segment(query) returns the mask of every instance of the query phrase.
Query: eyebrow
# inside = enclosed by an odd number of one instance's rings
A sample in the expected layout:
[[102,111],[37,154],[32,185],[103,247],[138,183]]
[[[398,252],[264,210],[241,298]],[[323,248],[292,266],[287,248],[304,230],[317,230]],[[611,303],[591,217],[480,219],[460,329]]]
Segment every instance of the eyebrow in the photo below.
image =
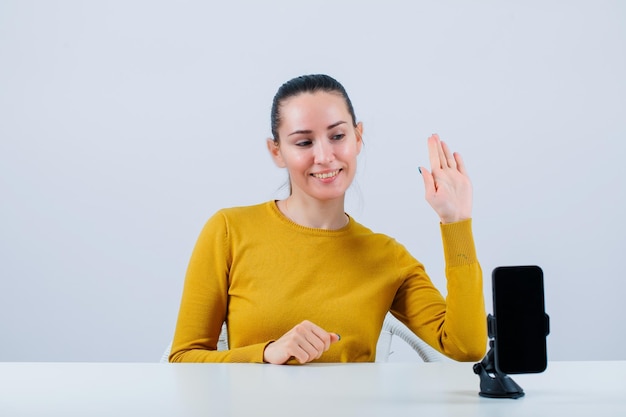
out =
[[[308,134],[312,133],[312,130],[297,130],[287,135],[290,136],[298,134]],[[332,124],[327,127],[327,131],[328,130],[332,129],[342,124],[346,124],[348,122],[343,121],[339,121],[337,122]]]

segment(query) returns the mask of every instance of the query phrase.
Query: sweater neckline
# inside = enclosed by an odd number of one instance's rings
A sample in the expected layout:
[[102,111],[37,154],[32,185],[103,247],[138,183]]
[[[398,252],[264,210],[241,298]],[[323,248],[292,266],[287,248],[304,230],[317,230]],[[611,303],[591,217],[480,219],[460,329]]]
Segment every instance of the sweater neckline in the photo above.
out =
[[353,227],[354,221],[352,217],[349,214],[345,213],[348,218],[348,223],[340,229],[331,229],[313,228],[301,225],[296,223],[283,214],[278,207],[277,200],[270,200],[267,204],[274,217],[279,221],[290,228],[298,231],[316,235],[323,235],[327,236],[332,235],[341,235],[346,233]]

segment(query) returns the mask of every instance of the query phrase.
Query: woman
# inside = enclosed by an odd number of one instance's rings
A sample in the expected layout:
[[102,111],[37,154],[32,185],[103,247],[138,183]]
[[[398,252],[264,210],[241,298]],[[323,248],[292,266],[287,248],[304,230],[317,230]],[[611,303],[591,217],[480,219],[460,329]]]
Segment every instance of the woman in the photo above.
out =
[[[471,228],[472,189],[462,159],[434,135],[428,139],[431,170],[420,168],[425,184],[427,200],[440,217],[448,283],[448,297],[444,299],[426,274],[423,266],[392,238],[370,231],[344,212],[345,193],[355,177],[357,157],[362,147],[363,125],[357,122],[351,102],[342,85],[327,75],[309,75],[295,78],[282,85],[274,98],[271,117],[273,138],[267,140],[267,147],[275,163],[288,171],[291,191],[286,199],[253,206],[220,210],[206,223],[190,259],[170,360],[174,362],[250,362],[285,363],[374,361],[377,341],[385,315],[389,310],[425,341],[444,354],[456,360],[475,361],[485,355],[486,331],[481,269],[476,258]],[[216,351],[217,340],[223,321],[228,323],[229,351]]]

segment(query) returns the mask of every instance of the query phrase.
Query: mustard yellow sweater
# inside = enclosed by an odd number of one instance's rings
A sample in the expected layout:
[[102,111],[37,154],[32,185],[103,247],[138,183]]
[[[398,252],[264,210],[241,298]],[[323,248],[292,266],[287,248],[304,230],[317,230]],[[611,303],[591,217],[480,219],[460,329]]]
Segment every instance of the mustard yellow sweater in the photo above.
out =
[[[171,362],[263,362],[264,347],[305,319],[342,336],[318,361],[323,362],[345,362],[374,361],[377,341],[385,314],[390,311],[431,346],[453,359],[468,361],[479,360],[484,354],[487,340],[481,269],[476,257],[470,220],[441,226],[446,264],[447,300],[433,285],[422,265],[400,244],[386,235],[375,233],[350,218],[348,226],[338,230],[311,229],[293,223],[280,212],[273,200],[259,205],[225,209],[218,212],[207,222],[200,235],[189,264],[170,358]],[[217,342],[223,320],[227,320],[230,351],[216,351]]]

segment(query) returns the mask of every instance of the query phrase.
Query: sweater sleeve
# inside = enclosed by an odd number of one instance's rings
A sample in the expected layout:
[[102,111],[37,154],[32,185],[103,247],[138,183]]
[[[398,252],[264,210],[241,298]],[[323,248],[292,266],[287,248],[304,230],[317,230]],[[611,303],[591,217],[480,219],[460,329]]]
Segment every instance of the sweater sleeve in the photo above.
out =
[[394,300],[391,311],[423,340],[450,358],[461,361],[473,361],[481,359],[486,351],[487,331],[482,278],[482,271],[476,256],[470,219],[456,223],[441,225],[441,229],[446,266],[445,271],[447,279],[447,295],[445,299],[434,286],[424,270],[423,266],[406,254],[401,255],[399,262],[401,271],[406,277]]
[[217,345],[222,324],[225,320],[228,301],[228,279],[231,260],[228,225],[224,214],[218,212],[207,222],[200,235],[192,254],[186,274],[181,303],[175,333],[169,358],[170,362],[263,362],[263,352],[268,342],[217,352]]

